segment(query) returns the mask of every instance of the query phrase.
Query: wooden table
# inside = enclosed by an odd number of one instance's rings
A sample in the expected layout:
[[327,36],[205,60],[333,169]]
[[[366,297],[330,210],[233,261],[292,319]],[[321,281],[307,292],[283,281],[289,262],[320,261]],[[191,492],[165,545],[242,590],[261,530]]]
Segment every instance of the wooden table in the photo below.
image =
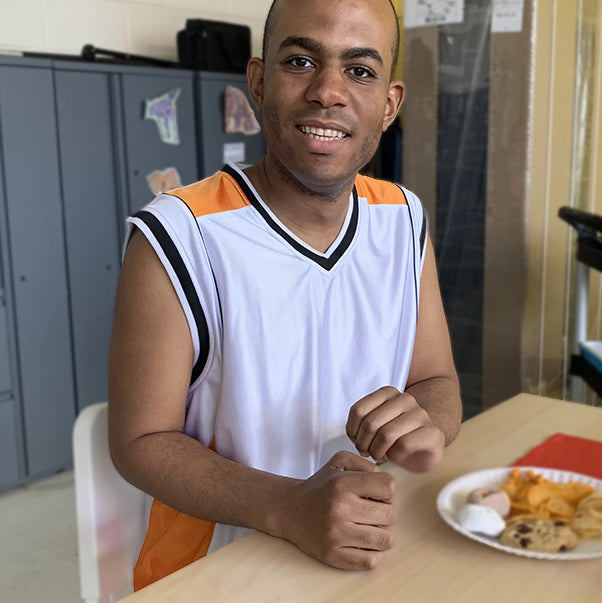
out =
[[436,498],[442,487],[454,478],[476,470],[506,466],[554,433],[559,432],[602,440],[602,409],[525,394],[521,394],[465,422],[457,439],[449,448],[441,465],[428,474],[410,474],[389,463],[384,467],[397,478],[396,504],[399,510],[395,547],[376,570],[366,573],[336,570],[309,558],[288,542],[255,532],[128,597],[126,603],[228,601],[361,602],[401,601],[410,603],[443,602],[463,603],[478,602],[602,602],[602,558],[574,561],[553,561],[533,559],[498,551],[463,536],[445,524],[436,511]]

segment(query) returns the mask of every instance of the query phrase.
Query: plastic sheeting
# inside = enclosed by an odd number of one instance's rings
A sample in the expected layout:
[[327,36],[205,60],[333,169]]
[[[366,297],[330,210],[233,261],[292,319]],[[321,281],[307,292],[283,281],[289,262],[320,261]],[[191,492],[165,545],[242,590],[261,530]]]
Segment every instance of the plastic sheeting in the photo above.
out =
[[[404,32],[404,78],[407,88],[402,124],[403,138],[402,182],[420,196],[430,216],[430,235],[435,245],[442,293],[467,417],[522,391],[566,398],[570,341],[574,254],[573,235],[557,217],[559,207],[568,204],[602,214],[602,69],[602,4],[597,0],[465,0],[461,23],[406,28]],[[597,280],[592,288],[590,304],[592,338],[602,339],[602,288]],[[492,29],[492,19],[508,8],[523,11],[504,22],[512,27]],[[405,0],[412,5],[435,5],[444,3]]]

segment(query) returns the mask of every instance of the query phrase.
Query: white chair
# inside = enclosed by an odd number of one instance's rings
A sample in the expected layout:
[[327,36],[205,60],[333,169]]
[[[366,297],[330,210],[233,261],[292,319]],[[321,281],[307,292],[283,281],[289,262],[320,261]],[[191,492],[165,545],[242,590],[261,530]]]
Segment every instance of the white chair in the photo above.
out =
[[102,402],[86,407],[77,417],[73,432],[74,471],[76,502],[81,596],[88,603],[112,603],[132,592],[132,571],[146,531],[151,497],[124,480],[116,470],[110,457],[108,442],[108,402]]

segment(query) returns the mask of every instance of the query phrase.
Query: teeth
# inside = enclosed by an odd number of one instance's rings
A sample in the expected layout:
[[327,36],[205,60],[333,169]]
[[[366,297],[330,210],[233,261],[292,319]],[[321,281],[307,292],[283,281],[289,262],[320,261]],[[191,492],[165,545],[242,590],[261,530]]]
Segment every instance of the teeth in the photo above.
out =
[[326,129],[304,126],[300,126],[300,130],[306,135],[321,140],[338,140],[347,137],[345,133],[337,130],[331,129]]

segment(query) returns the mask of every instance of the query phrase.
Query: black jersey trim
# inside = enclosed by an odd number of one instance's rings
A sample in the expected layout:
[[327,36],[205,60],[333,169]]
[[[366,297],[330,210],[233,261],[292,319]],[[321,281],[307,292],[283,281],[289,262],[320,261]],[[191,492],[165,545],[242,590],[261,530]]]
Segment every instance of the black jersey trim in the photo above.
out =
[[[417,265],[416,238],[414,226],[414,220],[410,203],[405,194],[402,188],[399,184],[396,184],[404,196],[408,210],[408,214],[410,222],[410,227],[412,238],[413,264],[413,269],[416,304],[416,315],[418,321],[419,295],[418,277],[417,270]],[[420,241],[420,248],[422,254],[422,234],[421,232]],[[424,220],[423,219],[422,230],[426,233]]]
[[420,240],[421,259],[424,258],[426,247],[427,225],[427,219],[425,214],[423,214],[423,218],[421,232],[419,242]]
[[[176,195],[169,193],[170,195],[175,197],[182,202],[184,206],[190,214],[192,220],[196,226],[201,240],[206,250],[205,240],[199,222],[192,209],[182,198]],[[223,314],[220,294],[217,279],[213,267],[209,261],[209,268],[211,272],[217,298],[220,315],[221,324],[223,328]]]
[[132,216],[143,221],[153,234],[158,242],[175,272],[180,283],[192,312],[196,324],[199,341],[199,355],[192,370],[191,379],[191,384],[195,382],[201,374],[208,359],[210,343],[208,327],[204,312],[188,270],[179,252],[161,222],[150,211],[142,210]]
[[225,165],[222,170],[233,178],[241,188],[251,204],[258,212],[269,226],[292,247],[298,252],[319,265],[326,270],[331,270],[349,247],[353,240],[357,230],[359,218],[359,204],[358,195],[355,185],[353,189],[353,205],[351,218],[346,231],[342,239],[337,247],[329,257],[325,257],[313,252],[290,236],[270,215],[241,175],[233,168],[229,165]]

